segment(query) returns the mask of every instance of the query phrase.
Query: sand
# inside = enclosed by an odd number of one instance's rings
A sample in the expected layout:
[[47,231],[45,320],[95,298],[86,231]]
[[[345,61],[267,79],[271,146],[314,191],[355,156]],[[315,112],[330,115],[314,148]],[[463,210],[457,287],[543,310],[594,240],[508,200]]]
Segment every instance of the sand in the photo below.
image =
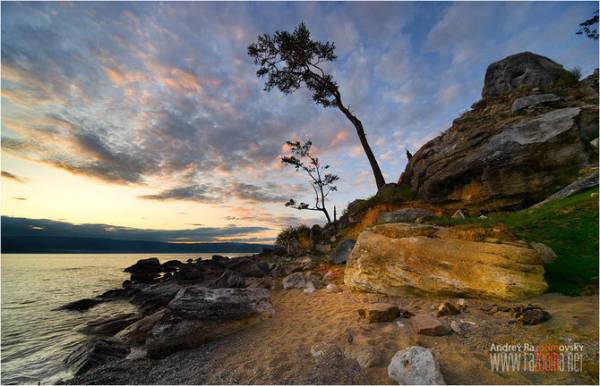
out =
[[[494,305],[511,307],[515,304],[489,301],[467,300],[468,308],[463,314],[439,318],[448,325],[453,320],[463,319],[475,322],[478,326],[464,336],[454,334],[438,337],[416,335],[411,328],[409,319],[399,319],[393,322],[368,324],[358,318],[357,309],[366,304],[383,301],[394,303],[414,313],[425,312],[435,313],[431,307],[449,299],[409,295],[396,297],[347,291],[337,294],[319,290],[309,295],[298,289],[287,290],[273,290],[272,299],[276,312],[274,316],[248,329],[197,349],[179,352],[159,361],[141,360],[120,362],[106,366],[74,380],[78,383],[246,384],[389,384],[387,366],[395,352],[413,345],[418,345],[430,348],[440,363],[442,373],[449,384],[460,384],[598,383],[598,296],[569,297],[557,294],[547,294],[530,300],[526,303],[538,304],[551,313],[552,319],[536,326],[522,326],[513,322],[509,312],[498,311],[492,314],[479,308]],[[584,366],[581,372],[562,373],[492,372],[490,368],[489,350],[492,343],[564,344],[573,342],[584,344]],[[346,357],[343,353],[363,349],[368,345],[377,353],[378,359],[371,368],[363,369],[355,361]],[[331,343],[335,349],[329,354],[319,358],[313,358],[310,348],[316,343]]]

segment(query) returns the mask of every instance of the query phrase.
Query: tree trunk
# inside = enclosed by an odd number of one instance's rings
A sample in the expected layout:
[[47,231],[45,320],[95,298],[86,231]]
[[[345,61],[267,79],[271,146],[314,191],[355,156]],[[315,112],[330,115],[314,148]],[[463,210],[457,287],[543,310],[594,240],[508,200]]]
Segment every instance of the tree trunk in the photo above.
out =
[[336,105],[352,123],[355,127],[357,134],[371,166],[378,190],[382,188],[385,184],[385,180],[383,176],[377,161],[368,143],[364,130],[363,126],[360,120],[355,116],[339,101]]
[[324,213],[326,217],[328,225],[332,223],[328,212],[324,207],[323,209],[321,209]]

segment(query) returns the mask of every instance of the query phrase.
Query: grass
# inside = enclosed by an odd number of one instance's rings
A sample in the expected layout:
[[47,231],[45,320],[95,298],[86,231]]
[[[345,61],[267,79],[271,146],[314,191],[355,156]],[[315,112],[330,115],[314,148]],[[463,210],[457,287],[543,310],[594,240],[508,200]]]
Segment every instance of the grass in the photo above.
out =
[[361,201],[352,206],[350,210],[350,214],[356,214],[365,211],[374,206],[384,204],[395,204],[414,199],[415,195],[409,188],[396,186],[385,186],[378,193],[363,201]]
[[598,188],[593,188],[564,199],[549,203],[541,207],[533,209],[526,209],[511,213],[490,214],[487,219],[467,218],[463,220],[444,217],[431,219],[428,223],[441,225],[478,224],[484,226],[492,226],[498,223],[505,223],[519,238],[529,241],[541,242],[552,248],[558,257],[553,263],[545,265],[546,280],[549,285],[548,292],[559,292],[569,295],[578,295],[584,286],[598,280],[599,254],[598,232],[599,234],[598,197],[592,198],[591,193],[598,192]]

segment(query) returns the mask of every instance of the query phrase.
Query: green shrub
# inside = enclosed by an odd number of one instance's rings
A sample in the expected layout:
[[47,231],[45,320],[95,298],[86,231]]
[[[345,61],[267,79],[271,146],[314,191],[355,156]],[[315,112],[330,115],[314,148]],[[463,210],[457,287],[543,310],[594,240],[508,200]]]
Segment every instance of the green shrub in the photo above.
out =
[[310,237],[310,229],[305,225],[300,225],[295,227],[291,226],[286,228],[278,234],[276,239],[275,244],[285,249],[289,243],[293,240],[297,240],[302,237]]
[[564,70],[560,73],[555,85],[560,88],[567,88],[575,86],[579,81],[580,76],[581,78],[581,71],[577,68],[575,68],[570,71]]

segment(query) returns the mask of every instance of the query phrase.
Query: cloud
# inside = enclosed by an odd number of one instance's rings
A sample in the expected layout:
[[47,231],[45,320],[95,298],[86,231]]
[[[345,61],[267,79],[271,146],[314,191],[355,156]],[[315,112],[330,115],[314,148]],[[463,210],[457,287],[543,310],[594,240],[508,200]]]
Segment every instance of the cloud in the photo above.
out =
[[210,242],[228,240],[244,240],[248,238],[263,237],[260,233],[272,231],[271,228],[258,226],[240,227],[236,226],[216,227],[200,227],[189,229],[170,230],[152,229],[142,229],[103,224],[74,224],[66,222],[43,219],[36,219],[2,216],[1,220],[3,236],[22,236],[41,235],[49,237],[77,237],[106,238],[118,240],[133,240],[170,242],[177,241],[200,242]]
[[1,176],[8,179],[15,181],[22,184],[25,183],[25,178],[21,177],[6,171],[1,171]]
[[165,190],[157,194],[142,195],[138,198],[150,200],[161,200],[159,201],[174,200],[192,201],[201,202],[218,202],[218,198],[217,194],[219,191],[218,189],[207,185],[192,185],[190,186],[178,187],[176,188]]

